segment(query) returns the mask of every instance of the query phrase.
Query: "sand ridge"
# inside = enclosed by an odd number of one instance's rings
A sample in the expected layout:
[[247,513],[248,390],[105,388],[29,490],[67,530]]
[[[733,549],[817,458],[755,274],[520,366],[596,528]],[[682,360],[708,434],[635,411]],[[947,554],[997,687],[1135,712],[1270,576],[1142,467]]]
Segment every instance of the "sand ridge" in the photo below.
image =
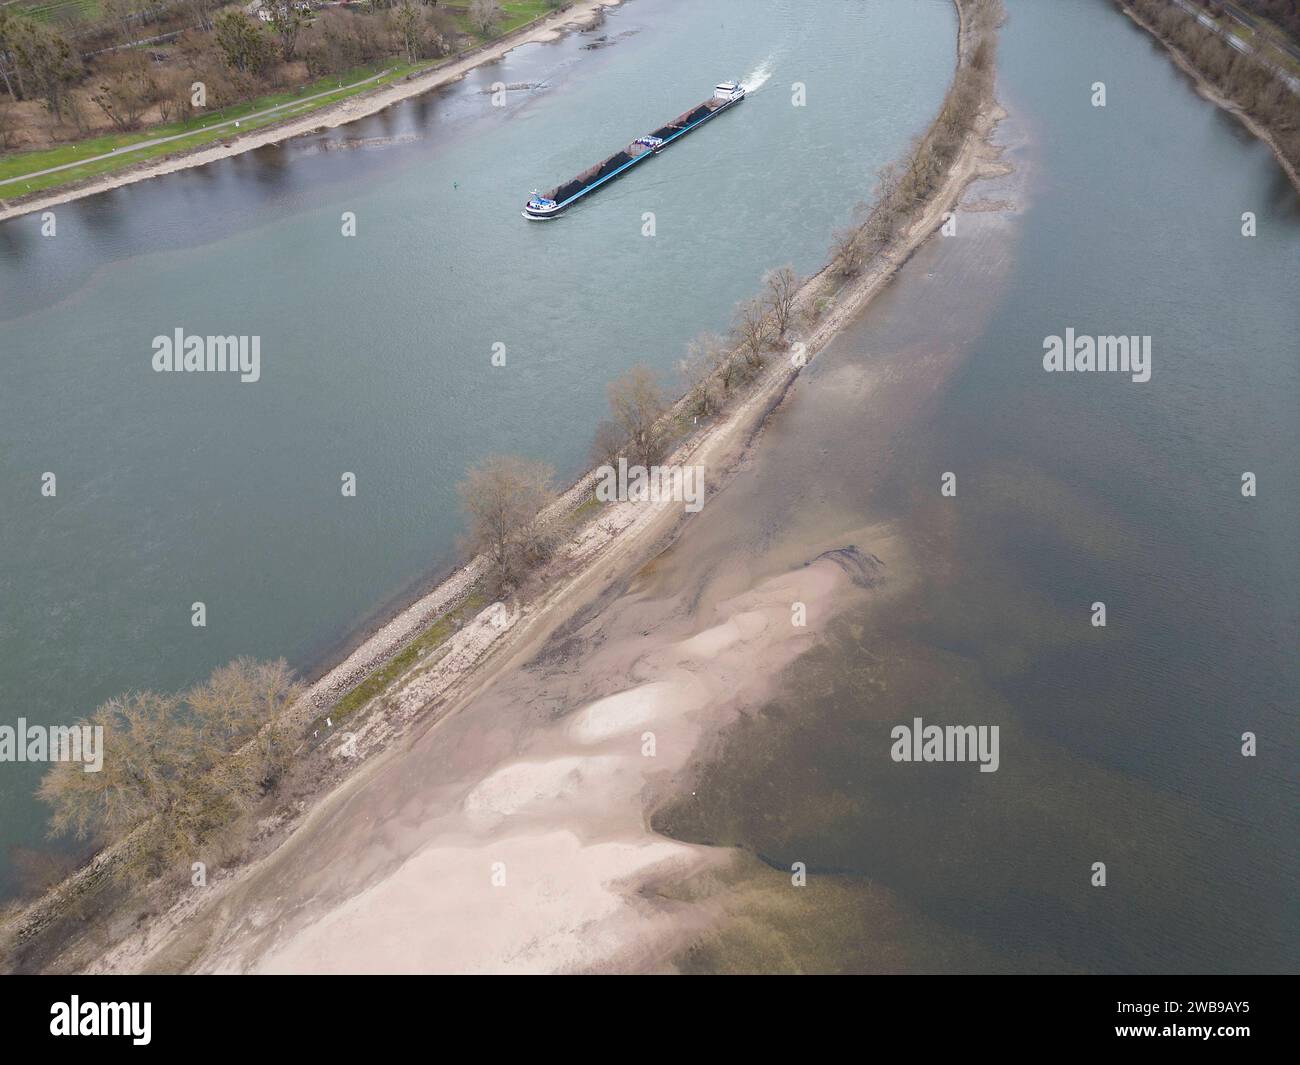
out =
[[[721,606],[713,623],[682,637],[668,625],[663,632],[633,633],[603,648],[584,668],[590,673],[646,678],[540,725],[511,756],[479,775],[451,815],[403,828],[402,859],[342,904],[321,906],[309,896],[258,910],[256,926],[247,918],[199,968],[222,972],[526,972],[592,970],[660,958],[710,921],[709,908],[648,897],[645,888],[661,877],[683,879],[730,861],[730,851],[668,840],[649,829],[647,799],[683,778],[699,745],[763,699],[772,678],[809,645],[846,596],[863,594],[842,565],[824,559],[768,580]],[[792,624],[793,601],[805,602],[815,626]],[[512,683],[502,695],[502,707],[522,696]],[[374,847],[392,848],[392,839],[382,832]],[[281,909],[295,917],[283,927]]]

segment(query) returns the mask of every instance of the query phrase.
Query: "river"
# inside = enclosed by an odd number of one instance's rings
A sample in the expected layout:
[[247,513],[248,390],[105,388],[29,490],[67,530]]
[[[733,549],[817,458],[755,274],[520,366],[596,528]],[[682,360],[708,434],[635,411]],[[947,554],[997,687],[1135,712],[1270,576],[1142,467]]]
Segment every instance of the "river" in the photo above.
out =
[[[636,361],[651,362],[676,389],[674,367],[694,333],[726,328],[734,302],[756,293],[761,273],[789,261],[805,272],[822,264],[831,232],[871,190],[874,170],[899,154],[934,114],[951,74],[956,20],[949,0],[821,0],[814,11],[794,0],[632,0],[593,32],[521,48],[454,85],[340,128],[56,207],[56,236],[42,237],[39,215],[0,225],[0,722],[70,723],[125,689],[180,689],[237,655],[282,657],[309,673],[459,559],[456,484],[476,458],[512,450],[552,463],[562,481],[583,469],[592,429],[604,414],[606,383]],[[707,96],[720,78],[736,76],[754,89],[747,102],[552,225],[527,224],[519,215],[529,191],[558,183]],[[260,336],[261,380],[151,371],[154,336],[187,333]],[[43,847],[46,810],[32,798],[40,767],[7,763],[0,774],[0,892],[19,886],[15,849]],[[489,90],[499,82],[514,86],[498,109]],[[206,627],[191,626],[192,603],[206,604]],[[342,213],[356,215],[357,236],[342,236]],[[56,474],[57,496],[41,495],[44,472]],[[339,491],[346,472],[357,476],[355,499]],[[807,106],[791,106],[795,82],[804,84]],[[645,212],[655,213],[655,236],[642,236]],[[491,364],[495,344],[505,345],[505,367]]]
[[[690,527],[641,596],[691,589],[704,618],[715,603],[828,548],[850,543],[879,554],[898,585],[894,597],[837,616],[822,644],[784,671],[776,694],[733,729],[690,793],[656,815],[655,826],[678,839],[739,847],[757,857],[737,891],[739,918],[677,958],[686,970],[1221,972],[1293,971],[1300,942],[1297,884],[1297,620],[1300,603],[1300,397],[1297,198],[1268,149],[1203,98],[1146,35],[1102,0],[1011,0],[1001,48],[999,95],[1012,114],[999,132],[1017,173],[968,193],[1012,210],[959,215],[958,235],[927,244],[885,295],[808,368],[795,395],[769,424],[751,467]],[[1152,378],[1044,372],[1043,340],[1072,326],[1081,334],[1138,334],[1152,337]],[[891,729],[919,717],[927,724],[999,725],[1000,768],[893,762]],[[789,888],[794,862],[808,867],[804,893]],[[1107,107],[1090,105],[1095,81],[1107,82]],[[1244,471],[1257,475],[1258,496],[1242,497]],[[1258,236],[1242,236],[1244,211],[1256,213]],[[1093,626],[1093,602],[1107,604],[1106,627]],[[1256,734],[1258,755],[1243,757],[1244,732]],[[956,496],[939,491],[946,472],[956,473]],[[1106,886],[1093,886],[1095,862],[1106,864]]]
[[[338,932],[349,928],[377,966],[435,964],[445,935],[473,957],[508,923],[491,905],[539,922],[523,931],[534,964],[553,946],[575,961],[670,914],[676,934],[710,914],[670,963],[688,971],[1290,972],[1300,943],[1295,645],[1300,587],[1297,257],[1300,205],[1268,149],[1197,93],[1164,52],[1105,0],[1009,0],[998,93],[1011,114],[997,132],[1014,173],[970,188],[954,235],[929,241],[878,300],[807,367],[733,481],[617,596],[442,726],[427,731],[300,833],[253,881],[228,940],[241,946],[295,921],[273,963],[321,968],[354,965]],[[610,927],[560,937],[552,909],[619,880],[583,862],[601,849],[598,779],[612,752],[572,744],[610,693],[674,691],[653,669],[718,641],[740,603],[827,550],[851,545],[880,557],[886,580],[814,624],[816,645],[787,665],[730,659],[721,680],[743,695],[770,677],[652,824],[703,870],[680,883],[658,873]],[[637,197],[634,179],[565,222],[559,240],[582,240],[580,225],[627,210],[628,248],[606,241],[586,297],[534,335],[567,336],[607,309],[587,356],[609,355],[609,329],[646,344],[669,319],[680,332],[657,356],[666,369],[690,333],[723,322],[729,304],[754,286],[728,277],[729,262],[763,263],[754,214],[719,248],[691,231],[684,260],[662,243],[684,202]],[[222,551],[258,558],[245,624],[276,608],[296,618],[307,591],[261,560],[280,534],[297,575],[349,529],[348,565],[400,565],[372,557],[411,535],[429,563],[433,506],[396,490],[370,542],[334,515],[339,433],[356,449],[388,423],[371,421],[368,363],[329,362],[349,383],[314,440],[324,489],[280,524],[191,526],[186,567]],[[999,726],[999,768],[894,762],[891,729],[919,717],[927,723]],[[1044,373],[1044,338],[1065,332],[1151,336],[1152,376]],[[529,451],[578,468],[582,410],[595,421],[605,378],[574,369],[571,386],[529,430]],[[653,36],[649,3],[618,15],[646,20],[641,31],[576,63],[568,85],[594,107]],[[811,268],[866,181],[864,165],[817,228],[795,211],[768,257]],[[936,103],[952,46],[951,13],[924,5],[826,6],[855,26],[893,11],[898,32],[928,18]],[[502,301],[464,344],[486,360],[490,336],[520,350],[540,405],[543,357],[512,339],[553,309]],[[730,119],[789,108],[789,81],[774,37],[731,63],[753,72],[774,56],[772,81],[710,131],[746,140]],[[547,875],[536,907],[496,901],[482,871],[510,844],[512,885],[541,864]],[[157,671],[182,670],[165,624],[118,637]],[[67,650],[26,642],[20,678],[45,699]],[[465,391],[457,408],[494,447],[522,447]],[[298,484],[316,457],[261,453],[268,482]],[[426,465],[445,460],[409,443],[401,470],[445,487],[474,452],[435,478]],[[863,109],[856,95],[829,144],[857,158]],[[399,335],[417,288],[393,268],[389,332]],[[54,578],[37,553],[63,541],[45,530],[16,575],[36,587]],[[156,501],[121,537],[177,521],[172,501]],[[27,605],[53,635],[81,619],[61,584],[58,621]],[[483,112],[480,122],[527,128],[529,107],[564,106],[543,94],[514,117]],[[389,394],[411,387],[419,360],[398,342],[385,356],[408,368]],[[674,299],[638,316],[649,270]],[[59,408],[28,401],[20,413],[33,433]],[[155,477],[191,452],[155,446]],[[656,737],[665,752],[689,729],[670,717]],[[208,448],[226,456],[244,441],[214,428]],[[482,819],[483,850],[466,851],[467,815]],[[656,210],[660,235],[645,244],[638,232],[642,211]],[[127,585],[148,566],[120,562],[109,578]],[[717,168],[696,179],[699,198],[719,194]],[[558,271],[536,269],[529,280],[561,294]],[[763,180],[799,182],[756,154]],[[344,193],[320,210],[322,228],[353,198]],[[918,106],[913,127],[893,130],[895,151],[930,113]],[[676,282],[696,256],[709,258],[693,284]],[[721,195],[691,226],[720,224]],[[845,40],[829,35],[808,47],[820,59]],[[135,422],[121,432],[157,440],[158,426]],[[60,307],[7,318],[10,331]],[[1090,105],[1095,81],[1107,82],[1107,107]],[[845,84],[875,68],[844,61]],[[421,506],[421,537],[400,527]],[[1256,214],[1257,236],[1241,235],[1245,211]],[[101,470],[100,495],[125,491]],[[1257,476],[1257,495],[1241,495],[1245,471]],[[943,474],[956,474],[956,496],[940,494]],[[491,139],[453,140],[473,155]],[[117,357],[143,366],[144,344]],[[782,7],[796,36],[808,21]],[[198,595],[176,588],[179,614]],[[658,183],[667,156],[641,176]]]
[[[952,235],[929,240],[874,303],[806,367],[736,473],[649,565],[618,575],[540,648],[496,669],[490,684],[363,770],[152,965],[233,971],[358,971],[642,969],[700,972],[1264,972],[1293,970],[1297,949],[1296,628],[1298,573],[1295,258],[1300,229],[1296,198],[1268,150],[1200,96],[1152,41],[1104,0],[1012,0],[1002,39],[999,93],[1010,114],[995,134],[1013,171],[969,188]],[[1065,332],[1151,336],[1151,376],[1045,373],[1044,339]],[[894,761],[894,729],[914,722],[999,729],[998,765]],[[873,575],[858,588],[836,575],[843,560],[871,555],[845,572]],[[1090,106],[1094,81],[1107,81],[1107,109]],[[1255,212],[1258,236],[1241,235],[1242,212]],[[1241,495],[1244,471],[1257,475],[1257,495]],[[804,606],[808,636],[789,623]]]

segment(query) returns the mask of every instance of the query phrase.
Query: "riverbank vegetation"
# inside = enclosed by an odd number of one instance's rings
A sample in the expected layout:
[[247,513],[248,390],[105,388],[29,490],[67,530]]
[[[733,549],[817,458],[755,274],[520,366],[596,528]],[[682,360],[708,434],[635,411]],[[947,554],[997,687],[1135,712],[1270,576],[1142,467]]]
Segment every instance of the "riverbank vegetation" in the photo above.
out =
[[215,670],[207,680],[182,693],[133,692],[108,700],[80,725],[102,729],[103,764],[98,772],[86,772],[79,761],[56,762],[43,779],[37,794],[52,807],[51,833],[110,843],[135,835],[132,846],[123,849],[114,870],[133,883],[144,883],[172,869],[213,858],[209,851],[275,786],[299,740],[288,722],[288,710],[302,693],[284,661],[262,662],[241,658]]
[[[0,6],[0,153],[0,182],[160,138],[193,135],[166,145],[133,151],[130,155],[0,188],[1,195],[24,194],[249,130],[442,63],[564,6],[557,0],[468,0],[464,3],[428,0],[256,0],[244,5],[217,0],[109,0],[73,5],[37,5],[20,0]],[[232,121],[272,107],[283,111],[234,126]]]
[[549,466],[512,455],[493,455],[473,466],[458,487],[469,522],[468,547],[473,554],[485,554],[490,564],[490,590],[497,596],[508,594],[512,583],[523,572],[548,558],[553,545],[546,531],[537,520],[538,513],[555,498],[551,485],[553,472]]
[[[1283,80],[1287,71],[1261,57],[1257,51],[1242,51],[1230,44],[1223,34],[1199,22],[1196,16],[1166,0],[1115,0],[1119,5],[1133,12],[1168,46],[1172,48],[1223,97],[1240,108],[1266,131],[1280,154],[1293,170],[1300,170],[1300,96]],[[1294,15],[1294,9],[1279,5],[1276,14]],[[1300,23],[1300,15],[1287,19],[1287,24]]]
[[453,634],[488,604],[485,588],[471,590],[459,605],[439,618],[384,664],[375,669],[359,683],[346,692],[326,713],[320,714],[308,724],[304,734],[310,734],[314,742],[324,731],[327,736],[331,730],[368,705],[421,661],[427,661],[450,639]]
[[911,225],[919,211],[945,179],[986,99],[991,95],[995,69],[995,39],[992,31],[1004,16],[1002,0],[981,0],[966,6],[965,17],[971,21],[971,56],[959,67],[936,120],[926,132],[914,140],[906,156],[879,169],[873,203],[859,205],[854,222],[833,234],[832,269],[843,278],[851,278]]
[[[964,23],[963,54],[938,114],[929,128],[914,140],[905,157],[880,169],[872,203],[858,205],[852,223],[832,233],[830,264],[814,278],[801,279],[789,265],[768,272],[762,277],[760,294],[737,305],[728,338],[706,333],[692,341],[680,366],[684,385],[683,397],[656,418],[656,456],[700,419],[720,414],[747,385],[757,381],[772,354],[778,353],[801,366],[798,331],[815,325],[833,298],[834,288],[857,276],[908,232],[947,178],[983,109],[992,100],[996,73],[996,30],[1006,15],[1002,0],[960,0],[958,5]],[[639,445],[649,431],[638,422],[617,416],[598,427],[592,450],[593,460],[612,464],[620,456],[649,465],[642,457],[652,452]],[[626,378],[610,388],[614,391],[630,388]]]

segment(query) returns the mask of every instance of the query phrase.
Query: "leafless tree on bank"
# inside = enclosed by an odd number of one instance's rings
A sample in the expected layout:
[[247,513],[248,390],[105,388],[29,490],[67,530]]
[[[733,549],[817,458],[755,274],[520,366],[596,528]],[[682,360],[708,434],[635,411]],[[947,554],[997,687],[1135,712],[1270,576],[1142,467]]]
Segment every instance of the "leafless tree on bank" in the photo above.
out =
[[492,576],[498,590],[505,588],[519,577],[535,546],[536,520],[538,513],[553,497],[551,483],[553,472],[548,466],[514,455],[494,455],[485,459],[470,469],[458,488],[464,508],[470,519],[470,539],[473,549],[487,554],[492,566]]
[[619,458],[626,455],[627,437],[623,429],[613,421],[605,418],[597,426],[589,452],[591,462],[594,467],[608,466],[616,467]]
[[648,467],[656,463],[662,455],[667,441],[666,427],[662,423],[662,417],[669,408],[654,371],[643,365],[636,365],[608,386],[609,401],[614,420],[622,429],[626,437],[628,456],[632,463]]
[[680,369],[686,384],[687,409],[692,416],[709,417],[720,408],[722,397],[718,393],[722,385],[718,377],[719,360],[725,355],[723,341],[714,334],[706,333],[689,342],[686,358],[680,363]]
[[754,371],[763,365],[764,353],[773,336],[773,323],[762,299],[756,297],[741,302],[736,309],[733,322],[733,335],[749,369]]
[[787,265],[776,270],[769,271],[763,278],[765,290],[765,303],[779,343],[784,341],[793,316],[793,312],[801,281],[791,265]]
[[124,838],[148,821],[148,831],[123,855],[117,870],[128,878],[140,883],[181,864],[187,865],[233,827],[276,780],[287,763],[292,737],[286,714],[302,692],[283,660],[265,663],[243,658],[215,671],[209,680],[182,694],[132,693],[106,701],[84,724],[103,728],[103,761],[99,772],[87,773],[79,761],[56,762],[42,780],[38,795],[53,807],[50,832],[109,842]]

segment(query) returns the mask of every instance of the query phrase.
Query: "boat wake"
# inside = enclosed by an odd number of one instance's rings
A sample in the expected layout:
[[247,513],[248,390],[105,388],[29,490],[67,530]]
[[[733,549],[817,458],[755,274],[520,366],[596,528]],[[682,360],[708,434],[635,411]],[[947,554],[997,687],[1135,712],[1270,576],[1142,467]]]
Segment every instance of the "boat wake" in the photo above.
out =
[[763,86],[772,76],[775,57],[775,52],[765,59],[751,72],[741,80],[741,84],[747,93],[753,93]]

